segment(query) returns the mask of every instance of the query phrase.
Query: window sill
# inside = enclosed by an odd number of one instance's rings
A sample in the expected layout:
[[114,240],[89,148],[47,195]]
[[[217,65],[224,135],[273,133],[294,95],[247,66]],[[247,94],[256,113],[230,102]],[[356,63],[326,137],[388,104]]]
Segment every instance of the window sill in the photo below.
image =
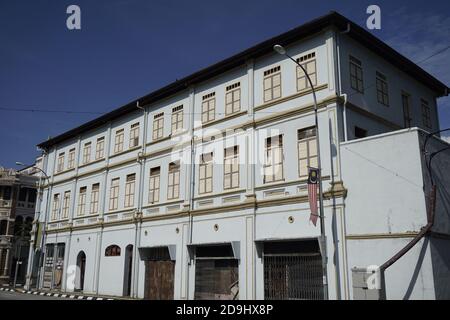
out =
[[185,202],[184,201],[183,199],[172,199],[174,200],[169,200],[165,202],[160,202],[144,205],[146,206],[142,206],[142,209],[152,208],[156,207],[176,204],[181,203]]
[[243,110],[232,114],[227,115],[223,118],[213,120],[203,123],[199,126],[195,127],[194,130],[196,130],[214,125],[222,122],[227,121],[234,118],[247,114],[247,110]]
[[[265,102],[262,104],[254,107],[254,111],[258,111],[272,106],[281,103],[297,98],[303,96],[313,93],[312,89],[305,89],[294,94],[284,97],[279,98]],[[328,84],[324,84],[322,85],[318,85],[314,87],[315,91],[316,92],[328,88]]]
[[148,143],[145,145],[148,146],[153,145],[161,142],[164,141],[171,139],[172,136],[170,135],[168,136],[159,138]]
[[78,168],[83,168],[93,164],[101,162],[105,160],[104,156],[103,158],[97,159],[93,161],[79,165]]
[[135,151],[143,147],[141,146],[138,146],[131,148],[114,154],[109,157],[110,159],[116,157],[120,156],[121,155],[126,154],[130,152]]
[[222,192],[213,193],[213,192],[208,193],[200,194],[193,199],[195,200],[201,200],[210,198],[215,197],[219,197],[233,194],[242,193],[246,191],[246,189],[244,188],[236,188],[234,189],[227,189],[226,191]]
[[95,214],[90,214],[82,216],[73,217],[72,220],[79,220],[83,219],[88,218],[98,217],[100,215],[97,213]]
[[55,177],[61,175],[62,175],[69,172],[74,171],[75,171],[75,167],[73,168],[67,169],[59,172],[55,172],[53,176]]
[[126,208],[122,209],[112,210],[104,213],[105,217],[107,215],[110,215],[120,213],[131,212],[137,208],[134,207],[129,207],[131,208]]

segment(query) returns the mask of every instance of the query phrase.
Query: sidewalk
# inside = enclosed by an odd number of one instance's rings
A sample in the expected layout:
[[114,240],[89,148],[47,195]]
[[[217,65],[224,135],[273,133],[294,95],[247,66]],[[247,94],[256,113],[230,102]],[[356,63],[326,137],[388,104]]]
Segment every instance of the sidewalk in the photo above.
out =
[[47,290],[43,291],[29,290],[25,290],[22,288],[15,288],[15,289],[8,287],[0,287],[0,291],[6,291],[33,295],[48,296],[78,300],[133,300],[135,299],[121,297],[107,296],[103,296],[90,294],[70,292],[71,293],[64,292]]

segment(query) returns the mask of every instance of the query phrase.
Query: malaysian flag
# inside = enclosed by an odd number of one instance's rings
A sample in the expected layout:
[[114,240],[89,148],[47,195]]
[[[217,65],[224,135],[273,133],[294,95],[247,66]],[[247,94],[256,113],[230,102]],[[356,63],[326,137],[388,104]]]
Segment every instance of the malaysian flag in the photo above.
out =
[[316,226],[319,215],[318,214],[317,196],[318,186],[319,174],[319,170],[315,168],[309,168],[308,177],[308,195],[310,207],[311,214],[310,215],[310,221]]

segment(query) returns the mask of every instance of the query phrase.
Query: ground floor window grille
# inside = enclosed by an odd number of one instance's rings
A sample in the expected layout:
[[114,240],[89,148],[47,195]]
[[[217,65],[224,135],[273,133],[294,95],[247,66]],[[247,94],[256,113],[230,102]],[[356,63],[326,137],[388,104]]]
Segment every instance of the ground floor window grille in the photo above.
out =
[[283,243],[269,243],[264,245],[263,262],[264,260],[264,291],[265,299],[270,300],[321,300],[324,298],[323,281],[323,274],[322,259],[317,241],[303,241],[305,242]]

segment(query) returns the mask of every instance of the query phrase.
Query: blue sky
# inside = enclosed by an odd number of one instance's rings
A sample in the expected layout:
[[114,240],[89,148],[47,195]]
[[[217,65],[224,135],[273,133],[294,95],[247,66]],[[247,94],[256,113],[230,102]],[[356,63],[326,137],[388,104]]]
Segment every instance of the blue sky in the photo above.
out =
[[[371,32],[416,63],[450,45],[450,2],[444,1],[318,1],[265,0],[251,1],[201,1],[87,0],[29,0],[0,0],[0,165],[13,168],[16,160],[31,164],[37,154],[36,144],[81,124],[147,93],[273,36],[279,34],[332,10],[336,10],[360,25],[365,26],[367,5],[378,4],[382,11],[382,29]],[[425,69],[445,83],[450,85],[450,49],[420,64]],[[69,31],[66,27],[66,8],[71,4],[80,5],[82,13],[82,31]],[[439,99],[440,127],[450,127],[450,97]],[[9,111],[4,108],[87,112],[82,114]]]

